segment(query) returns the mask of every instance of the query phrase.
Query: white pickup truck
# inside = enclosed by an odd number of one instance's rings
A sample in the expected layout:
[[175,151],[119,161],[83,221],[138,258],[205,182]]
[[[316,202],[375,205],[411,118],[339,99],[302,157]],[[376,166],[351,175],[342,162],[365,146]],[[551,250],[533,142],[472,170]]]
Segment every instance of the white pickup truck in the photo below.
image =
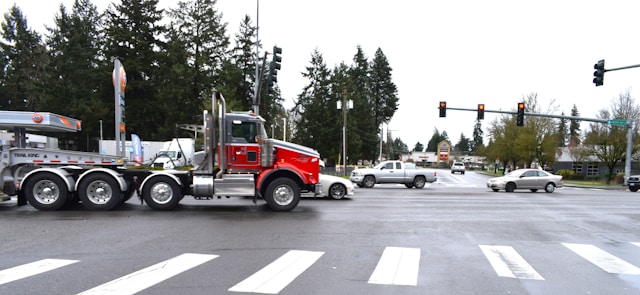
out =
[[436,171],[427,169],[417,169],[413,163],[406,163],[399,161],[384,161],[372,168],[358,169],[353,170],[349,179],[359,187],[372,188],[375,184],[390,183],[404,184],[408,188],[414,187],[420,189],[424,187],[427,182],[432,183],[436,181],[437,179]]

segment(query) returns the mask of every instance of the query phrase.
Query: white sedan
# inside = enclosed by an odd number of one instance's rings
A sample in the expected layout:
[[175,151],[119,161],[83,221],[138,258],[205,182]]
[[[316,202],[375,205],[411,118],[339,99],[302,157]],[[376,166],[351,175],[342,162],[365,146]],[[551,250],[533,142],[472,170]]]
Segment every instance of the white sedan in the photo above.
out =
[[354,194],[354,187],[353,183],[349,180],[341,177],[331,175],[321,174],[319,178],[321,185],[321,196],[327,196],[337,200],[344,198],[346,196],[350,196]]

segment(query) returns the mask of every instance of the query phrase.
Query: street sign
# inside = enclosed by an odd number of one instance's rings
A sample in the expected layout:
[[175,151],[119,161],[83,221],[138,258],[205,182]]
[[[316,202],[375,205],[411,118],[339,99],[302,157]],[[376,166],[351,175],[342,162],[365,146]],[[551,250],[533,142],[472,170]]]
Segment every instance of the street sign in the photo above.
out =
[[608,120],[608,124],[614,126],[625,126],[627,125],[627,121],[625,120],[618,119],[614,120]]

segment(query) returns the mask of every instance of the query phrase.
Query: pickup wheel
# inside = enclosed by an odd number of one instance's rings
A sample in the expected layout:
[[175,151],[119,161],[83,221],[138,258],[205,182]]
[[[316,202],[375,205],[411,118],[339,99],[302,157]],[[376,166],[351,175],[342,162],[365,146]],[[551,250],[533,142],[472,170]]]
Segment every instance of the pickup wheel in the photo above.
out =
[[638,190],[638,188],[636,187],[631,188],[630,186],[629,190],[632,192],[637,192]]
[[154,177],[148,180],[143,189],[142,193],[144,201],[152,208],[158,210],[172,210],[176,208],[182,198],[182,192],[180,186],[172,178],[165,176],[160,176],[158,177]]
[[370,175],[367,176],[366,175],[363,181],[363,186],[366,188],[372,188],[375,184],[376,182],[374,177]]
[[39,173],[30,177],[24,185],[24,193],[27,200],[30,205],[39,210],[57,210],[64,206],[70,196],[67,188],[62,179],[51,173]]
[[289,178],[277,178],[272,181],[267,188],[265,196],[265,200],[270,208],[275,211],[290,211],[296,207],[300,200],[300,190],[296,182]]
[[405,183],[404,185],[408,188],[413,188],[414,186],[414,184],[412,183]]
[[79,197],[84,207],[93,210],[110,210],[121,204],[124,198],[124,192],[120,191],[120,187],[114,178],[106,174],[95,173],[87,176],[79,183],[78,190]]
[[426,181],[425,177],[421,176],[416,176],[414,179],[413,186],[414,184],[415,188],[420,189],[424,188]]

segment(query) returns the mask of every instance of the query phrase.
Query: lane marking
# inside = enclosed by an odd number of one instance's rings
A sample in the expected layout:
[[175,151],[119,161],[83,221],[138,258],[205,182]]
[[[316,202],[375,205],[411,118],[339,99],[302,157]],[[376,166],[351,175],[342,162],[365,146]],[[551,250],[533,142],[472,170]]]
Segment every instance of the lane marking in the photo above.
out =
[[106,283],[86,291],[78,294],[116,294],[120,295],[129,294],[134,294],[163,281],[183,272],[218,257],[218,255],[209,255],[203,254],[185,253],[170,259]]
[[386,247],[374,271],[370,277],[368,283],[373,284],[400,285],[404,285],[417,286],[420,256],[421,250],[418,248]]
[[47,259],[44,259],[38,261],[14,267],[0,271],[0,285],[4,284],[24,278],[32,276],[56,269],[62,267],[75,263],[80,262],[77,260]]
[[235,292],[246,292],[272,294],[277,294],[319,259],[325,252],[320,252],[296,250],[290,250],[282,256],[249,277],[227,290]]
[[545,279],[531,266],[525,260],[513,247],[507,246],[478,245],[482,251],[498,275],[498,276],[522,279],[541,280]]
[[583,244],[561,243],[566,247],[587,260],[609,273],[618,274],[640,274],[640,268],[637,267],[593,245]]

